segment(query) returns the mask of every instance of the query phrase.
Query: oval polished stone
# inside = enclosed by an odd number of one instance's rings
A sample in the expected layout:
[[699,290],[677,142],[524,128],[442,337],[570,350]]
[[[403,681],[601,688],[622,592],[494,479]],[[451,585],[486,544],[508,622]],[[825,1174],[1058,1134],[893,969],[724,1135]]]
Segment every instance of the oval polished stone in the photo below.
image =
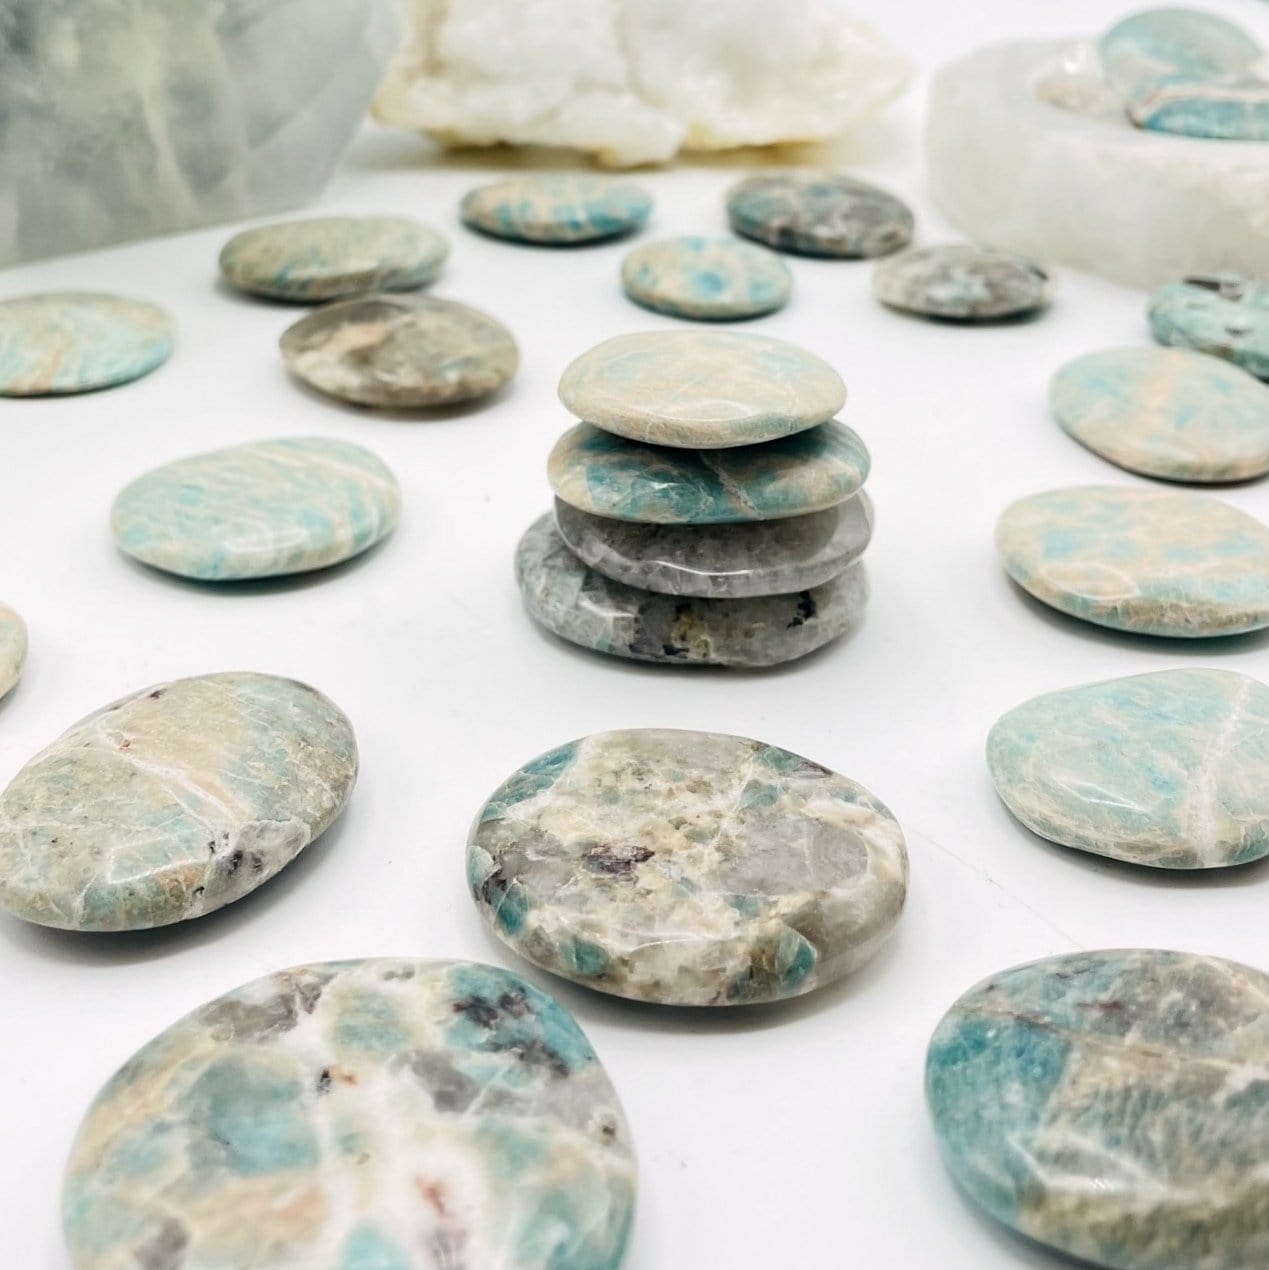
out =
[[871,460],[861,439],[844,425],[834,422],[769,443],[723,450],[694,451],[647,445],[617,437],[587,424],[579,424],[561,437],[548,458],[548,477],[553,490],[565,503],[595,515],[643,523],[703,525],[740,523],[800,516],[838,505],[857,492],[868,475]]
[[766,1002],[797,996],[841,978],[869,959],[892,930],[905,902],[908,864],[903,835],[892,814],[863,787],[805,758],[762,742],[722,734],[660,730],[601,733],[557,748],[519,770],[495,792],[478,817],[469,840],[467,866],[470,889],[486,924],[511,948],[543,969],[595,989],[631,999],[680,1006],[722,1006]]
[[632,232],[645,224],[652,207],[652,196],[641,186],[629,180],[586,173],[552,173],[513,178],[474,189],[463,198],[460,211],[464,224],[502,239],[548,245],[570,245],[608,239]]
[[702,525],[651,525],[610,519],[582,512],[556,499],[555,524],[568,547],[587,565],[618,582],[663,594],[723,598],[778,595],[814,588],[838,576],[863,553],[872,535],[873,509],[867,495],[862,491],[835,508],[782,520],[720,526]]
[[358,760],[353,728],[340,709],[316,690],[292,680],[251,673],[225,673],[178,680],[134,693],[82,719],[24,766],[0,796],[0,907],[37,924],[92,932],[145,929],[202,916],[253,891],[292,860],[340,815],[356,779]]
[[1141,865],[1173,869],[1220,868],[1269,856],[1269,688],[1246,676],[1215,669],[1184,669],[1157,672],[1082,686],[1038,697],[1008,712],[992,727],[987,746],[988,765],[998,792],[1010,811],[1032,831],[1061,845]]
[[928,317],[963,322],[993,321],[1031,314],[1049,306],[1053,286],[1050,276],[1036,265],[1017,255],[969,245],[951,244],[908,250],[881,262],[873,273],[874,294],[887,306]]
[[438,232],[409,219],[381,217],[332,217],[281,222],[257,227],[234,236],[222,250],[219,262],[222,274],[234,288],[256,295],[295,302],[318,302],[370,292],[418,289],[434,280],[449,252],[448,243]]
[[0,301],[0,396],[66,395],[108,388],[136,380],[162,365],[174,350],[175,328],[169,315],[156,304],[104,294],[67,292],[30,295]]
[[868,592],[862,563],[856,563],[829,583],[798,593],[747,599],[695,599],[658,594],[622,584],[592,570],[567,548],[549,512],[533,524],[521,539],[516,556],[516,576],[528,615],[551,633],[590,650],[637,661],[700,666],[765,667],[797,660],[843,635],[861,619]]
[[1141,346],[1106,350],[1081,357],[1058,370],[1050,385],[1050,404],[1057,422],[1069,434],[1095,453],[1130,471],[1167,480],[1217,483],[1257,477],[1269,472],[1269,391],[1254,377],[1228,363],[1192,350]]
[[26,626],[19,614],[4,604],[0,604],[0,698],[4,697],[18,683],[25,665],[28,648],[28,636]]
[[626,296],[645,307],[671,316],[699,320],[734,320],[762,316],[785,306],[792,290],[792,275],[782,260],[769,250],[733,239],[685,236],[653,242],[631,251],[622,264],[621,279]]
[[63,1189],[63,1226],[74,1270],[117,1270],[120,1266],[308,1270],[595,1270],[620,1264],[632,1220],[637,1170],[618,1097],[585,1035],[557,1002],[508,971],[469,962],[374,959],[313,964],[271,974],[211,1001],[164,1031],[132,1057],[96,1096],[75,1138]]
[[283,358],[290,372],[320,392],[355,404],[406,409],[458,404],[486,397],[507,384],[520,364],[516,343],[504,326],[489,315],[463,304],[427,296],[378,294],[336,302],[316,310],[289,328],[280,339]]
[[926,1095],[944,1161],[963,1190],[994,1217],[1041,1243],[1113,1270],[1246,1270],[1269,1263],[1269,1181],[1264,1170],[1269,1102],[1269,976],[1247,966],[1181,952],[1117,950],[1061,955],[1001,972],[964,994],[937,1026],[926,1060]]
[[996,527],[996,544],[1010,577],[1037,599],[1064,612],[1102,626],[1159,636],[1205,637],[1237,634],[1269,627],[1269,529],[1250,516],[1206,495],[1126,487],[1092,486],[1056,490],[1020,500],[1005,510]]
[[753,175],[734,186],[727,195],[727,211],[733,231],[779,250],[810,256],[852,259],[882,257],[910,244],[915,226],[912,212],[900,199],[878,187],[833,171],[797,170]]
[[389,535],[399,519],[400,493],[394,476],[378,458],[358,445],[327,438],[294,438],[236,446],[173,462],[149,472],[127,486],[114,501],[111,530],[120,549],[133,558],[171,573],[208,582],[272,577],[321,569],[357,555]]
[[1149,320],[1154,338],[1164,345],[1185,346],[1225,359],[1263,380],[1269,379],[1269,285],[1231,275],[1197,276],[1165,285],[1153,294],[1149,307]]

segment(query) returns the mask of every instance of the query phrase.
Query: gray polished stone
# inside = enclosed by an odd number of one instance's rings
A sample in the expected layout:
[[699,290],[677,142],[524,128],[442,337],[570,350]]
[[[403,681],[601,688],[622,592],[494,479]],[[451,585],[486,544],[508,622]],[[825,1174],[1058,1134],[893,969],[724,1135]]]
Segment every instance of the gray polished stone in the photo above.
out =
[[888,307],[933,318],[970,323],[998,320],[1035,313],[1049,305],[1053,281],[1044,270],[1024,258],[1004,252],[962,244],[951,244],[912,249],[882,261],[876,268],[873,277],[875,295]]

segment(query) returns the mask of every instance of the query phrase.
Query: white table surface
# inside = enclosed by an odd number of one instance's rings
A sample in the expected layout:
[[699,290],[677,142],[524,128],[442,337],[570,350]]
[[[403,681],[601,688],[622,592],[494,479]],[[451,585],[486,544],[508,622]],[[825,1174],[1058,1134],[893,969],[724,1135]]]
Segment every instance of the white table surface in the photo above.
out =
[[[465,957],[508,964],[558,995],[588,1031],[624,1099],[641,1159],[640,1206],[627,1270],[847,1265],[978,1270],[1065,1264],[987,1220],[961,1199],[941,1166],[922,1100],[924,1044],[944,1009],[982,976],[1017,962],[1080,948],[1144,945],[1186,949],[1264,965],[1269,863],[1197,878],[1136,870],[1046,845],[1013,822],[994,794],[983,759],[984,737],[999,713],[1040,692],[1118,675],[1204,663],[1269,677],[1269,638],[1199,645],[1110,634],[1042,609],[1010,586],[992,551],[993,521],[1012,498],[1071,482],[1137,483],[1071,442],[1046,415],[1046,380],[1061,362],[1091,349],[1147,340],[1143,295],[1066,272],[1051,314],[1032,324],[976,330],[928,324],[884,311],[871,297],[869,265],[795,260],[792,305],[751,327],[807,345],[841,369],[851,394],[843,416],[870,444],[878,531],[867,558],[874,594],[863,628],[830,650],[774,674],[707,673],[635,665],[575,650],[537,631],[522,611],[510,570],[517,536],[549,503],[543,460],[568,419],[554,396],[563,366],[596,341],[625,331],[671,325],[628,304],[616,285],[623,244],[557,252],[508,246],[464,232],[455,215],[461,193],[511,161],[506,154],[437,163],[414,136],[366,129],[322,203],[324,210],[414,213],[449,233],[454,253],[436,292],[494,311],[522,341],[523,367],[510,392],[489,407],[418,422],[379,418],[318,399],[287,380],[274,344],[297,312],[235,297],[216,285],[221,228],[0,272],[0,295],[57,287],[114,289],[162,302],[180,321],[180,349],[165,369],[132,386],[83,398],[0,403],[0,597],[26,616],[33,644],[24,682],[0,707],[0,780],[85,712],[151,682],[202,672],[249,668],[304,678],[332,696],[353,718],[362,750],[362,779],[341,822],[264,890],[208,919],[156,933],[79,938],[0,917],[0,1265],[15,1270],[68,1270],[57,1221],[61,1169],[80,1116],[98,1087],[142,1042],[201,1002],[261,974],[304,961],[374,955]],[[570,737],[632,725],[695,728],[752,735],[808,755],[864,783],[892,808],[908,835],[911,899],[895,939],[850,981],[784,1007],[717,1013],[651,1011],[549,980],[485,936],[463,881],[467,827],[488,794],[521,763]],[[371,556],[326,576],[224,591],[167,580],[116,555],[106,525],[114,492],[148,466],[220,445],[298,433],[341,437],[370,446],[398,473],[406,499],[401,529]],[[847,163],[913,199],[925,241],[949,236],[925,199],[918,137],[926,71],[986,40],[1100,31],[1122,10],[1117,3],[1077,0],[1047,6],[1007,0],[854,0],[924,71],[911,94],[843,153]],[[740,159],[721,159],[645,176],[658,201],[648,234],[723,230],[722,195]],[[1269,10],[1254,0],[1216,5],[1269,39]],[[1269,485],[1229,489],[1227,502],[1269,519]]]

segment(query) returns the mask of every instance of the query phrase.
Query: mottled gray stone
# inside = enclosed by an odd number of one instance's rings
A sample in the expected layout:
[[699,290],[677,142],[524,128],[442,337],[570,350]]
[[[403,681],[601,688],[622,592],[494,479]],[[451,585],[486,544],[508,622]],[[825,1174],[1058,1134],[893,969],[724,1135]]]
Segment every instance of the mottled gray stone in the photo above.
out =
[[928,317],[965,322],[992,321],[1034,313],[1049,305],[1053,281],[1043,269],[1020,256],[970,245],[954,244],[912,249],[880,262],[872,277],[876,295],[886,306]]

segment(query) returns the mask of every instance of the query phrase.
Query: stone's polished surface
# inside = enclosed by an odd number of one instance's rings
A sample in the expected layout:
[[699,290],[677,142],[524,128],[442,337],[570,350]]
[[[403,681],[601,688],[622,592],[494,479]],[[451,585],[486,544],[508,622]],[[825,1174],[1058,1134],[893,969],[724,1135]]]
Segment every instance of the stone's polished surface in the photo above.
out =
[[512,973],[477,963],[375,959],[314,964],[272,974],[209,1002],[164,1031],[132,1057],[96,1096],[74,1141],[63,1192],[63,1224],[74,1270],[175,1267],[302,1270],[617,1270],[633,1218],[637,1170],[617,1094],[583,1032],[556,1002]]
[[491,931],[528,960],[557,975],[621,997],[677,1006],[722,1006],[774,1001],[808,992],[846,975],[871,957],[896,924],[906,899],[908,864],[903,835],[892,814],[863,787],[806,758],[758,741],[711,733],[649,729],[611,732],[583,738],[542,755],[507,779],[483,808],[469,838],[467,869],[472,894]]
[[111,295],[75,292],[48,292],[0,300],[0,396],[30,396],[74,394],[117,386],[140,378],[163,364],[173,352],[175,329],[169,314],[154,304]]
[[1012,579],[1037,599],[1067,613],[1102,626],[1159,636],[1208,637],[1242,633],[1269,627],[1269,529],[1252,517],[1206,495],[1129,487],[1090,486],[1061,489],[1023,498],[1006,509],[996,527],[996,546]]
[[299,220],[260,226],[235,235],[222,250],[219,261],[222,274],[234,287],[249,293],[287,301],[320,302],[368,292],[418,289],[435,279],[449,251],[448,243],[439,233],[414,221],[400,218],[348,216]]
[[786,305],[792,289],[792,275],[783,261],[771,251],[736,239],[683,236],[650,243],[630,251],[622,264],[621,277],[626,296],[655,311],[687,319],[727,321],[762,316]]
[[1193,277],[1162,286],[1150,299],[1149,320],[1154,338],[1164,345],[1184,346],[1228,360],[1261,379],[1269,380],[1269,285],[1231,274]]
[[179,680],[132,694],[82,719],[23,767],[0,797],[0,907],[35,924],[89,932],[146,929],[204,915],[252,892],[287,864],[340,814],[356,780],[358,760],[354,733],[346,716],[324,695],[296,681],[252,673],[223,673]]
[[866,493],[861,491],[836,508],[782,520],[726,525],[653,525],[615,520],[582,512],[557,499],[555,507],[556,526],[568,547],[586,564],[618,582],[663,594],[723,598],[779,595],[814,588],[838,576],[863,553],[872,535],[873,509]]
[[808,170],[772,172],[746,178],[731,189],[727,197],[727,211],[733,231],[780,250],[811,256],[854,259],[884,256],[907,246],[913,237],[914,219],[911,210],[900,199],[878,187],[836,172]]
[[563,434],[548,459],[548,478],[555,493],[569,505],[598,516],[647,524],[720,525],[798,517],[839,505],[858,491],[869,474],[870,458],[861,438],[840,423],[834,422],[772,442],[724,450],[691,451],[642,444],[617,437],[584,423]]
[[509,331],[494,318],[465,304],[426,296],[378,294],[337,302],[318,309],[289,328],[281,337],[281,350],[288,370],[318,391],[355,404],[412,409],[464,403],[491,395],[505,385],[519,368],[519,350]]
[[635,231],[645,223],[652,209],[653,198],[645,188],[632,181],[587,173],[567,172],[522,176],[480,187],[469,192],[462,200],[461,215],[464,224],[500,238],[540,244],[565,245],[603,240]]
[[881,262],[875,269],[873,277],[875,295],[887,306],[929,317],[966,322],[993,321],[1035,313],[1049,305],[1053,285],[1048,273],[1025,259],[1005,252],[963,244],[950,244],[908,250]]
[[1187,349],[1136,346],[1102,351],[1081,357],[1058,370],[1050,385],[1050,402],[1055,417],[1064,430],[1094,452],[1128,470],[1173,481],[1224,482],[1253,478],[1269,472],[1269,391],[1251,375],[1221,360]]
[[0,698],[4,697],[18,682],[25,664],[28,648],[28,636],[26,626],[19,614],[0,602]]
[[1001,972],[967,992],[942,1019],[930,1043],[926,1063],[926,1094],[943,1158],[963,1190],[993,1216],[1041,1243],[1112,1270],[1240,1270],[1269,1264],[1269,1185],[1264,1170],[1269,1103],[1269,976],[1244,965],[1190,954],[1149,949],[1064,954]]
[[360,554],[389,534],[399,519],[400,491],[394,476],[374,454],[349,442],[324,438],[295,438],[235,446],[170,463],[145,474],[125,488],[114,502],[112,528],[117,545],[128,555],[168,572],[209,582],[280,576],[320,569]]
[[1220,868],[1269,856],[1269,688],[1246,676],[1218,669],[1184,669],[1158,672],[1087,685],[1038,697],[1005,714],[993,727],[987,743],[988,762],[997,790],[1012,813],[1034,832],[1059,844],[1137,864],[1174,869]]
[[721,448],[765,442],[813,427],[832,418],[846,402],[846,388],[837,372],[815,354],[787,342],[752,333],[678,330],[627,334],[610,339],[583,354],[566,368],[559,386],[560,399],[571,414],[619,436],[660,445],[690,448]]

